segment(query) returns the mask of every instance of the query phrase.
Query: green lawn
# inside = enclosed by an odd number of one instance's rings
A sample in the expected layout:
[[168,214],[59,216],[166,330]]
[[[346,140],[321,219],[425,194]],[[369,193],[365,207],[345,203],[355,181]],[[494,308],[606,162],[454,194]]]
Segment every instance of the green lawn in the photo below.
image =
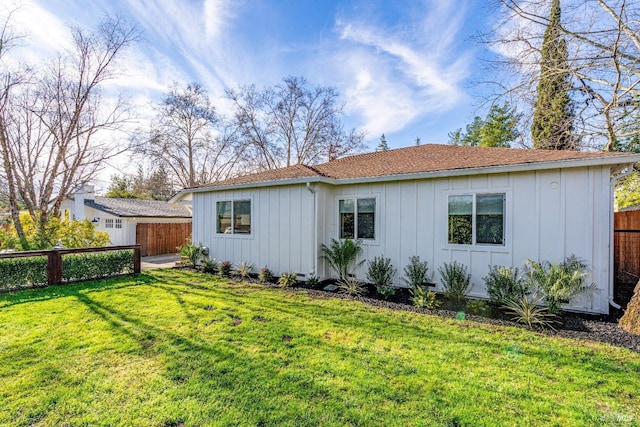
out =
[[523,330],[369,307],[356,301],[309,298],[305,293],[266,288],[260,285],[232,284],[209,275],[175,270],[157,270],[140,276],[0,294],[0,425],[133,425],[156,426],[244,425],[249,426],[359,425],[363,426],[454,425],[640,425],[640,355],[627,350],[598,344],[551,338]]

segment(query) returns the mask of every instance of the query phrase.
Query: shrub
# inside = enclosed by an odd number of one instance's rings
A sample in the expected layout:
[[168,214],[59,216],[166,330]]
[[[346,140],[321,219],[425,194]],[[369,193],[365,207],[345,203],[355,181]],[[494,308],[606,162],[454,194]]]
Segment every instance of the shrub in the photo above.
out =
[[364,284],[360,282],[354,277],[351,277],[344,280],[338,281],[337,284],[340,293],[346,294],[358,297],[362,295],[366,292],[366,288]]
[[261,268],[258,274],[258,280],[265,283],[274,281],[273,280],[273,275],[269,269],[265,267],[266,268]]
[[519,274],[519,269],[499,266],[491,266],[487,276],[483,278],[485,283],[490,302],[497,305],[504,305],[507,300],[511,300],[518,299],[529,292],[527,283]]
[[395,290],[392,286],[393,277],[396,271],[391,264],[391,259],[380,256],[381,257],[376,257],[371,261],[368,262],[368,267],[367,278],[375,285],[377,292],[381,294],[386,299],[395,293]]
[[419,256],[412,256],[409,260],[409,264],[404,267],[404,272],[405,276],[401,279],[410,286],[410,288],[414,289],[418,287],[422,287],[427,281],[429,279],[428,274],[428,265],[427,261],[421,262]]
[[205,248],[200,245],[194,245],[189,237],[184,245],[179,246],[179,254],[181,257],[186,259],[193,268],[196,268],[198,263],[205,258]]
[[226,277],[230,276],[232,266],[231,262],[227,261],[223,261],[219,266],[218,270],[220,275],[224,277]]
[[241,277],[245,279],[248,278],[253,271],[254,269],[254,265],[250,263],[246,262],[242,262],[238,265],[237,270],[237,274]]
[[203,272],[211,274],[213,274],[217,273],[219,264],[217,260],[215,259],[205,259],[202,264],[203,268]]
[[503,307],[506,311],[512,315],[512,320],[525,324],[530,328],[537,326],[545,328],[551,326],[553,315],[547,308],[541,306],[544,298],[535,293],[532,295],[521,295],[514,299],[508,299]]
[[412,296],[411,300],[414,306],[422,308],[435,309],[439,307],[440,303],[436,299],[436,293],[432,291],[428,291],[422,286],[417,286],[410,290]]
[[529,282],[531,287],[540,291],[543,295],[550,313],[557,314],[561,311],[561,306],[570,302],[578,296],[584,294],[588,295],[596,291],[595,284],[587,284],[586,280],[589,275],[587,265],[573,254],[562,262],[556,263],[551,263],[547,261],[539,262],[528,260],[525,267],[526,278]]
[[313,275],[307,279],[306,284],[311,287],[314,287],[318,285],[319,283],[319,279],[317,276]]
[[133,250],[118,250],[92,253],[66,254],[62,256],[62,277],[63,281],[71,281],[93,279],[97,278],[129,273],[133,271]]
[[466,298],[470,289],[470,274],[467,274],[467,267],[456,261],[451,262],[453,263],[445,263],[444,266],[439,268],[438,270],[441,276],[441,280],[443,285],[445,297],[454,302],[459,303],[463,302]]
[[107,246],[110,242],[109,236],[106,231],[95,231],[95,224],[86,219],[82,221],[70,221],[67,215],[64,219],[57,217],[49,218],[43,229],[39,232],[33,219],[28,213],[20,214],[20,219],[25,237],[24,245],[18,238],[15,229],[12,224],[7,230],[0,231],[0,249],[32,250],[35,249],[50,249],[53,245],[58,243],[62,245],[66,248],[77,248]]
[[363,264],[364,260],[357,262],[358,256],[362,253],[361,242],[357,240],[346,239],[342,241],[332,239],[331,245],[327,246],[323,244],[321,246],[321,259],[326,260],[334,271],[335,270],[338,275],[339,280],[344,280],[348,278],[353,268],[357,268]]
[[283,287],[291,287],[295,285],[297,281],[297,274],[295,273],[282,273],[279,279],[278,280],[278,286]]
[[36,256],[32,257],[9,258],[0,259],[0,289],[10,288],[20,286],[44,286],[48,283],[47,260],[47,256]]

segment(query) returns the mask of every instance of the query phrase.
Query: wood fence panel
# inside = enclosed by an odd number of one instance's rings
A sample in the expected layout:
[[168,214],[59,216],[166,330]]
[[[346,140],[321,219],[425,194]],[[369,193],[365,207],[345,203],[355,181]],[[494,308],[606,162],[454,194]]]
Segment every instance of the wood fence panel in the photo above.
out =
[[136,227],[136,243],[141,245],[141,256],[149,256],[176,253],[176,248],[185,243],[186,239],[190,237],[192,232],[192,223],[138,223]]
[[638,211],[634,211],[614,212],[614,230],[640,230],[640,210]]

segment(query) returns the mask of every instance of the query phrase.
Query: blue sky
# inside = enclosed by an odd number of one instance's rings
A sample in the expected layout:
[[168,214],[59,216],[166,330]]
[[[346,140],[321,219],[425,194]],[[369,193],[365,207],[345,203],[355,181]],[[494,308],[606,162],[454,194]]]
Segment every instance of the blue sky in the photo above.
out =
[[199,82],[207,89],[216,106],[223,113],[229,109],[221,98],[225,87],[254,84],[258,87],[275,84],[288,75],[303,76],[313,84],[334,86],[346,104],[346,125],[368,131],[367,140],[373,148],[384,132],[391,148],[412,145],[418,135],[423,143],[434,142],[445,143],[449,132],[466,125],[477,114],[483,114],[473,96],[482,90],[471,83],[481,78],[479,60],[486,52],[469,38],[491,24],[484,2],[458,0],[390,1],[362,0],[309,1],[297,0],[7,0],[21,6],[12,18],[26,36],[21,53],[28,60],[45,57],[68,43],[66,25],[75,24],[90,28],[105,14],[119,14],[142,30],[144,41],[123,58],[124,76],[114,83],[133,98],[143,114],[172,82]]

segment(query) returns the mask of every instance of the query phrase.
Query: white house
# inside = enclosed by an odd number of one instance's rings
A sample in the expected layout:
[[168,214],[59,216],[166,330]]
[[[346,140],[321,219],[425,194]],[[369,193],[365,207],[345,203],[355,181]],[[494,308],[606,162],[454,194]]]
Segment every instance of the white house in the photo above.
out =
[[[591,277],[599,290],[594,300],[577,301],[572,309],[607,314],[613,301],[612,243],[613,197],[614,182],[640,160],[640,154],[504,149],[427,144],[419,146],[352,156],[311,167],[300,165],[239,177],[196,188],[183,189],[169,203],[193,204],[193,241],[209,247],[213,257],[235,263],[246,261],[276,272],[295,272],[304,278],[314,274],[324,279],[334,274],[319,257],[320,243],[329,244],[332,238],[359,238],[362,242],[364,260],[382,255],[391,259],[398,272],[395,283],[400,286],[400,275],[410,256],[417,255],[427,261],[439,288],[438,267],[455,259],[469,267],[473,285],[472,296],[485,297],[484,277],[491,265],[521,267],[526,259],[559,261],[574,253],[591,266]],[[366,278],[364,266],[357,274],[360,279]]]
[[[63,217],[67,214],[71,220],[81,220],[88,219],[96,224],[96,231],[107,231],[112,245],[123,245],[142,244],[142,256],[176,252],[176,247],[183,243],[190,233],[191,213],[187,207],[162,201],[122,198],[111,198],[95,196],[93,186],[86,186],[71,197],[63,202],[61,209]],[[149,236],[149,233],[158,234],[165,234],[162,236]]]

